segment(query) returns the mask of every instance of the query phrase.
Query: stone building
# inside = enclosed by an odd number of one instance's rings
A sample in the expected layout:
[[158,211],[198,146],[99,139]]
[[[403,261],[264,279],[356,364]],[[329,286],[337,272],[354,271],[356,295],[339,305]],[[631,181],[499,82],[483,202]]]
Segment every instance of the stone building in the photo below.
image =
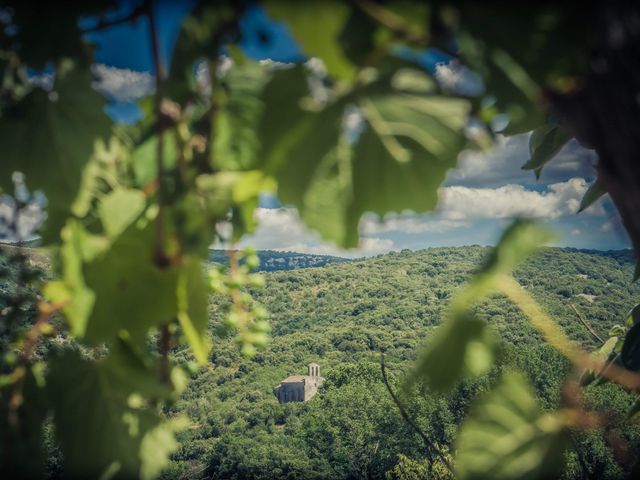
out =
[[320,369],[318,363],[310,363],[308,366],[308,375],[292,375],[280,382],[274,392],[280,403],[293,402],[299,402],[306,401],[312,398],[317,392],[318,387],[324,382],[324,378],[320,376]]

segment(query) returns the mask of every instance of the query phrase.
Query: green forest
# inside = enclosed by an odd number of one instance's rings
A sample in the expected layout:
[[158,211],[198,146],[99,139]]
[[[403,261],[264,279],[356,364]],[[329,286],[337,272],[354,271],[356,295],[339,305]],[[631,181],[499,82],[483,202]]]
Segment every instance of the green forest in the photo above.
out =
[[[448,0],[107,0],[60,2],[0,1],[0,391],[0,478],[197,479],[420,479],[499,480],[640,478],[640,169],[640,4],[623,1],[507,3]],[[317,378],[283,391],[283,379],[302,375],[315,361],[325,382]],[[349,259],[276,250],[326,252],[363,258]],[[301,395],[305,402],[279,404]]]
[[[449,478],[440,464],[440,476],[427,475],[424,446],[419,436],[404,422],[382,382],[379,351],[384,348],[390,380],[410,414],[429,437],[447,449],[454,444],[458,427],[476,397],[489,388],[504,368],[517,368],[527,374],[544,409],[557,408],[570,363],[544,341],[513,304],[498,295],[477,306],[476,311],[501,340],[502,351],[499,363],[488,375],[459,385],[450,395],[441,396],[419,386],[407,389],[404,384],[424,343],[438,324],[451,295],[481,263],[490,249],[473,246],[457,248],[435,248],[416,252],[406,251],[317,268],[266,274],[266,288],[254,292],[255,297],[270,308],[273,340],[250,361],[242,357],[233,339],[224,335],[222,309],[226,298],[212,297],[210,305],[210,330],[215,333],[211,365],[195,373],[186,392],[164,413],[168,415],[187,414],[194,424],[179,435],[182,444],[162,478],[268,479],[273,478],[376,478],[399,479]],[[547,247],[515,271],[515,277],[562,326],[569,336],[593,351],[600,343],[577,317],[572,304],[600,337],[607,338],[609,329],[622,319],[640,292],[640,285],[628,282],[634,269],[628,252],[585,252]],[[563,478],[621,478],[626,464],[607,443],[602,431],[572,434],[576,452],[566,455]],[[615,385],[589,386],[584,393],[588,404],[611,415],[605,433],[623,437],[631,449],[640,448],[640,425],[629,426],[624,414],[635,398]],[[306,364],[317,361],[326,380],[318,395],[308,402],[279,404],[272,390],[288,375],[306,373]],[[185,361],[190,358],[187,350],[177,350],[174,357]]]

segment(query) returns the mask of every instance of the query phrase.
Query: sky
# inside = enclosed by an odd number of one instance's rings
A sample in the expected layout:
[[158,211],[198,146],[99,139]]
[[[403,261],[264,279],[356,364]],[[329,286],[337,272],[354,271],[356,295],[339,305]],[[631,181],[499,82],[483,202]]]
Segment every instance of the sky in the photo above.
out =
[[[487,152],[465,151],[460,155],[458,167],[450,171],[440,192],[437,212],[420,215],[409,212],[387,215],[383,220],[371,214],[363,217],[360,226],[362,241],[357,249],[344,252],[325,242],[303,226],[294,207],[280,205],[277,198],[264,195],[256,214],[259,225],[256,233],[242,240],[240,246],[251,245],[260,249],[271,249],[355,257],[375,255],[405,248],[420,249],[436,246],[493,245],[512,218],[519,216],[534,217],[557,233],[555,245],[608,250],[626,248],[630,245],[611,202],[605,197],[584,212],[576,213],[582,197],[595,177],[596,154],[572,140],[543,171],[538,181],[532,172],[520,169],[529,157],[528,145],[529,133],[506,138],[499,135],[493,148]],[[134,101],[152,92],[154,73],[146,19],[142,18],[134,23],[121,25],[89,35],[89,40],[96,44],[95,88],[110,99],[106,112],[118,122],[134,123],[140,116]],[[285,26],[270,20],[259,7],[249,9],[241,24],[243,32],[241,47],[249,58],[290,62],[305,59]],[[160,1],[157,8],[158,27],[163,61],[167,65],[183,19],[195,1],[182,2]],[[428,51],[417,59],[423,67],[437,74],[447,74],[445,80],[451,80],[453,69],[438,69],[438,63],[447,59]],[[134,2],[122,2],[113,17],[117,18],[131,8]],[[467,75],[465,85],[473,90],[478,81]],[[96,20],[88,18],[81,23],[89,28]]]

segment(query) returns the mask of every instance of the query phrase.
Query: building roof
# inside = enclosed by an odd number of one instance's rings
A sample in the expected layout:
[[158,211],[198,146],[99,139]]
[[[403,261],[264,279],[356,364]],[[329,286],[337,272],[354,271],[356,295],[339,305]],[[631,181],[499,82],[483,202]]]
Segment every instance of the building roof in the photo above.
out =
[[314,378],[309,376],[303,375],[292,375],[281,381],[281,383],[296,383],[301,382],[307,379]]

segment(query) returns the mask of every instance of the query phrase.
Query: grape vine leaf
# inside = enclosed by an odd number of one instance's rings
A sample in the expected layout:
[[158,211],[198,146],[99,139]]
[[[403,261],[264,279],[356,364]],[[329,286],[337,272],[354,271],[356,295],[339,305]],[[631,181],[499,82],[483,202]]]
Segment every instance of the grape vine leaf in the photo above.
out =
[[551,478],[561,465],[566,441],[565,425],[562,416],[557,413],[543,413],[539,407],[534,394],[526,379],[520,374],[513,372],[506,372],[496,387],[477,401],[461,428],[457,438],[456,477],[463,480],[492,478],[500,480],[530,478]]
[[[66,351],[51,359],[47,383],[56,423],[56,435],[61,445],[65,461],[65,472],[69,477],[88,478],[97,478],[104,474],[110,474],[119,478],[132,478],[156,472],[157,467],[147,462],[160,460],[154,457],[164,451],[162,457],[166,459],[166,454],[175,449],[177,444],[172,434],[167,433],[159,415],[150,408],[142,407],[132,401],[130,386],[113,377],[106,362],[87,360],[74,352]],[[136,393],[148,394],[146,384],[137,386]]]
[[0,144],[4,145],[0,173],[0,188],[12,190],[11,178],[14,171],[20,171],[25,174],[28,188],[32,190],[42,190],[47,197],[48,203],[43,242],[47,243],[59,239],[59,233],[71,210],[71,205],[78,192],[84,166],[89,160],[96,138],[106,138],[110,131],[110,122],[103,110],[105,100],[91,88],[92,76],[90,72],[66,60],[60,64],[56,72],[56,78],[53,92],[35,89],[10,109],[4,111],[0,123]]
[[532,132],[529,142],[530,158],[523,166],[522,169],[527,170],[534,170],[538,178],[541,170],[545,164],[555,157],[555,155],[574,137],[564,128],[557,125],[543,125]]
[[172,266],[162,269],[155,264],[153,256],[154,229],[152,223],[143,226],[133,224],[114,241],[110,248],[85,265],[83,270],[86,284],[95,293],[95,301],[92,313],[87,323],[84,339],[89,345],[112,340],[118,331],[122,329],[127,330],[136,341],[142,340],[149,328],[169,322],[176,313],[176,301],[175,288],[177,283],[178,267]]
[[176,290],[177,300],[177,317],[183,332],[195,358],[202,365],[207,363],[210,347],[210,342],[206,334],[208,318],[208,289],[204,277],[200,261],[194,258],[186,260],[179,277]]
[[504,233],[497,246],[492,250],[484,264],[465,287],[460,290],[451,301],[446,322],[438,329],[433,340],[423,353],[418,363],[415,378],[423,378],[428,385],[439,391],[449,391],[460,379],[485,373],[491,368],[497,353],[496,343],[492,335],[488,332],[484,323],[472,316],[469,312],[471,306],[495,291],[502,276],[510,274],[515,267],[542,245],[550,241],[554,237],[548,230],[528,220],[515,220]]
[[356,74],[356,69],[346,56],[338,40],[350,14],[350,7],[345,3],[334,0],[326,0],[322,2],[299,1],[293,3],[280,0],[268,0],[265,4],[266,11],[270,17],[286,23],[304,53],[311,57],[319,57],[325,64],[329,74],[339,80],[352,80]]
[[48,407],[44,390],[38,383],[31,368],[27,368],[22,389],[22,402],[18,409],[12,413],[18,418],[14,424],[9,423],[10,413],[9,401],[11,396],[4,390],[0,396],[0,429],[3,435],[0,445],[2,449],[2,457],[0,461],[0,477],[5,478],[42,478],[46,459],[42,443],[43,433],[43,423],[46,417]]
[[259,95],[268,77],[263,67],[248,61],[241,65],[232,67],[221,81],[222,87],[216,90],[217,105],[214,122],[216,131],[212,151],[212,165],[218,170],[245,170],[254,168],[255,164],[256,154],[259,148],[259,141],[256,131],[257,125],[262,113],[263,105]]
[[102,222],[104,230],[108,238],[113,241],[136,219],[137,219],[144,209],[146,202],[144,193],[140,190],[119,187],[105,195],[101,200],[98,207],[98,212]]
[[592,205],[605,194],[607,193],[605,187],[599,179],[596,179],[589,187],[582,200],[579,207],[578,212],[579,213],[587,209]]
[[427,350],[422,356],[418,363],[415,377],[424,379],[430,387],[439,392],[448,392],[462,379],[484,374],[493,366],[497,353],[497,342],[487,327],[486,323],[470,315],[456,317],[446,323],[436,331],[435,337]]
[[297,206],[304,221],[327,238],[344,247],[355,247],[358,243],[358,223],[363,213],[372,212],[382,215],[390,211],[413,210],[421,213],[435,207],[437,200],[437,188],[443,180],[447,170],[455,166],[458,154],[465,144],[463,130],[469,110],[469,102],[459,99],[441,98],[396,90],[387,79],[371,86],[371,95],[364,95],[356,102],[363,118],[364,130],[358,138],[350,140],[343,127],[345,111],[356,99],[340,97],[319,111],[305,109],[299,100],[308,94],[303,68],[293,68],[277,72],[264,90],[265,112],[260,130],[261,156],[264,170],[278,180],[278,195],[283,203]]

